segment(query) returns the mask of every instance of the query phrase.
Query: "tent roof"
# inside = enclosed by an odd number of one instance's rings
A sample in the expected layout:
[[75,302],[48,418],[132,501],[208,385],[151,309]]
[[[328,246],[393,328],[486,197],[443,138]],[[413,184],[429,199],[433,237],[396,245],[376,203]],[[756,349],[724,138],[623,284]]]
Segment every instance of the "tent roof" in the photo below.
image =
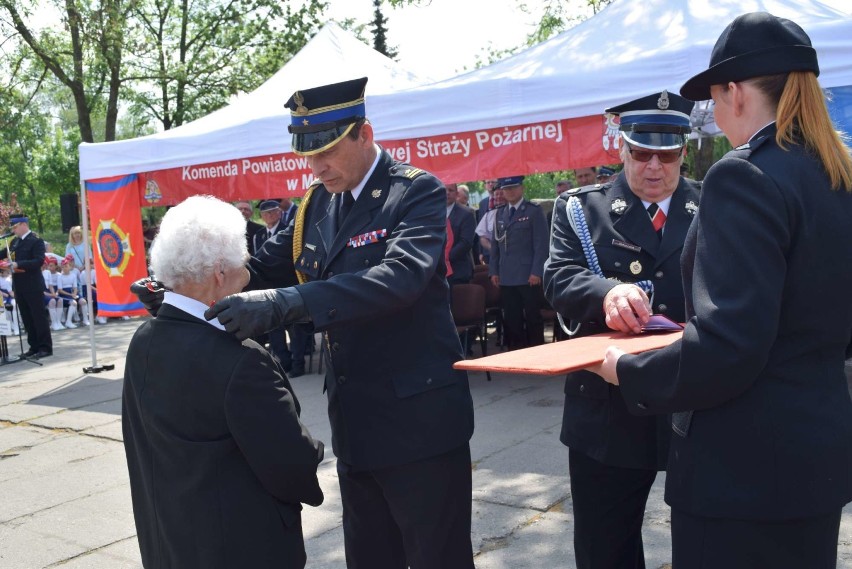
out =
[[83,179],[149,171],[243,157],[261,156],[289,150],[290,136],[287,132],[290,117],[283,104],[294,91],[364,76],[368,76],[367,95],[371,97],[377,94],[394,92],[431,82],[430,78],[415,75],[332,22],[327,24],[290,60],[273,76],[251,93],[241,95],[228,105],[208,115],[170,130],[135,139],[80,145],[80,171]]
[[[282,103],[298,88],[368,75],[368,113],[375,126],[377,140],[399,140],[600,114],[607,107],[664,89],[676,92],[687,78],[706,68],[712,47],[724,27],[739,14],[750,11],[765,11],[795,20],[808,32],[819,54],[822,87],[852,85],[852,16],[813,0],[617,0],[596,16],[551,39],[498,63],[437,83],[424,85],[363,44],[339,50],[334,60],[314,51],[320,34],[266,84],[225,109],[174,130],[134,140],[80,145],[80,170],[84,179],[163,169],[231,159],[289,152],[291,143],[285,128],[289,118]],[[343,42],[341,31],[334,25],[336,41]],[[241,104],[239,113],[230,108]]]
[[[794,20],[808,32],[819,54],[822,87],[852,85],[852,16],[814,0],[617,0],[595,16],[552,38],[503,61],[441,82],[404,92],[373,97],[368,103],[379,139],[394,140],[514,125],[601,114],[608,107],[664,89],[674,92],[689,78],[707,67],[712,48],[725,26],[741,13],[765,11]],[[442,111],[431,113],[428,121],[421,110],[424,99]]]

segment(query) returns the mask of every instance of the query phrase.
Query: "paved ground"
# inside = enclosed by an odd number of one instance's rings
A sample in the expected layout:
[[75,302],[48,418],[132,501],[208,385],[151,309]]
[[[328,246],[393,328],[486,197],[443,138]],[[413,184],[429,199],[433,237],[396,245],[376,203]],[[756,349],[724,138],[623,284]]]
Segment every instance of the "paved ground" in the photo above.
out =
[[[81,368],[91,365],[87,329],[72,330],[55,333],[55,356],[44,360],[43,368],[25,361],[0,368],[0,569],[78,568],[95,569],[140,568],[120,427],[120,401],[124,352],[139,319],[95,327],[100,363],[115,363],[115,371],[86,375]],[[558,441],[563,386],[560,379],[495,374],[492,383],[479,374],[470,376],[476,410],[476,433],[472,441],[474,498],[473,540],[477,569],[574,568],[572,545],[572,517],[567,472],[567,451]],[[320,375],[310,374],[292,381],[303,406],[303,418],[313,434],[327,443],[327,457],[319,469],[326,500],[320,508],[306,508],[303,516],[310,569],[344,569],[342,546],[341,511]],[[662,500],[663,476],[658,477],[646,513],[645,542],[649,569],[665,568],[670,561],[669,512]],[[841,530],[838,567],[852,569],[852,506],[845,509]]]

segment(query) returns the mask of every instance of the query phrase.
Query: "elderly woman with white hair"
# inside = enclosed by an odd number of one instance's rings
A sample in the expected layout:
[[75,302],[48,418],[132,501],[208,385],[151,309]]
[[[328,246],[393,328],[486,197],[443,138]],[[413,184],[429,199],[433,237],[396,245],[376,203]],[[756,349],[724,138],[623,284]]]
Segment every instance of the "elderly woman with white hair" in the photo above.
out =
[[164,567],[251,568],[304,567],[306,560],[300,518],[301,503],[317,506],[324,500],[315,472],[323,456],[323,444],[313,439],[299,420],[299,404],[283,371],[269,353],[251,339],[241,342],[223,330],[218,322],[203,319],[205,309],[221,298],[240,291],[248,282],[245,222],[237,208],[211,197],[193,196],[167,212],[151,250],[151,266],[155,275],[168,289],[156,318],[144,323],[134,335],[127,353],[122,411],[124,440],[130,477],[133,507],[143,564],[147,569]]

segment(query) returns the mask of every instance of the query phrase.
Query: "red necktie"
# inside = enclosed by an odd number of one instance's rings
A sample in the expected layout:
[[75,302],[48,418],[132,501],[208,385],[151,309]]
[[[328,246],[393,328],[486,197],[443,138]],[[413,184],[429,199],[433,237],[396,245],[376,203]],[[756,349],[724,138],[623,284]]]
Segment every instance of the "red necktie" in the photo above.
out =
[[652,203],[646,208],[651,219],[653,227],[658,236],[662,239],[662,230],[666,220],[666,216],[656,203]]

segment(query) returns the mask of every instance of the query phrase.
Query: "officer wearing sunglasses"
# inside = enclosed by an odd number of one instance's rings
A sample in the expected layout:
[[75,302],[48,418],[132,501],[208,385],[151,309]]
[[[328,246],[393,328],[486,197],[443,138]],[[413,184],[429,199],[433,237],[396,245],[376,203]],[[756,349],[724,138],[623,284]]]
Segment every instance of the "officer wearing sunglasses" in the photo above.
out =
[[[699,184],[680,176],[693,102],[665,90],[606,110],[620,118],[619,152],[625,168],[608,182],[565,191],[555,202],[550,251],[543,278],[546,298],[578,337],[612,330],[637,333],[652,313],[661,313],[676,321],[684,322],[684,301],[679,260],[685,237],[699,203]],[[607,384],[601,377],[584,370],[567,376],[561,440],[569,449],[568,457],[575,524],[574,541],[578,569],[645,568],[641,530],[646,501],[658,470],[665,470],[671,428],[668,416],[638,418],[630,414],[617,387]]]

